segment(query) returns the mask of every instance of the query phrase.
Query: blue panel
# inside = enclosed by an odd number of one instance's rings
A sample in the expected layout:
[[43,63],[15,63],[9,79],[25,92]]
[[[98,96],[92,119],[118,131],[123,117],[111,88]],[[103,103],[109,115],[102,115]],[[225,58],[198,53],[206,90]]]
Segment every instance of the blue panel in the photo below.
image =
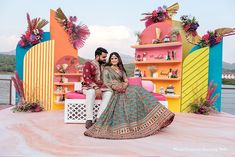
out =
[[[214,92],[213,96],[218,93],[220,93],[220,95],[217,99],[215,103],[216,110],[217,109],[220,113],[221,109],[221,96],[222,78],[222,49],[223,41],[221,41],[221,42],[214,46],[210,48],[209,61],[209,72],[208,83],[209,85],[210,81],[213,81],[214,84],[217,84],[217,87],[215,91]],[[194,46],[190,52],[191,53],[196,50],[200,48],[199,46]]]
[[217,99],[215,103],[215,106],[220,113],[221,109],[221,96],[222,78],[222,49],[223,41],[220,42],[220,43],[216,45],[211,48],[210,49],[209,66],[209,82],[213,80],[214,84],[217,84],[217,87],[214,93],[214,95],[218,93],[220,93],[220,95]]
[[[30,46],[23,48],[22,48],[18,45],[17,44],[16,51],[16,70],[18,73],[21,80],[23,80],[23,67],[24,57],[28,50],[32,47],[34,46]],[[43,36],[42,42],[50,40],[50,32],[45,32],[44,31]],[[18,96],[16,93],[16,102],[18,102]]]
[[[16,51],[16,70],[18,73],[21,80],[23,79],[23,65],[24,57],[27,52],[32,46],[27,46],[29,47],[22,48],[18,45],[17,44]],[[42,42],[50,40],[50,32],[45,32],[44,31],[43,36]]]

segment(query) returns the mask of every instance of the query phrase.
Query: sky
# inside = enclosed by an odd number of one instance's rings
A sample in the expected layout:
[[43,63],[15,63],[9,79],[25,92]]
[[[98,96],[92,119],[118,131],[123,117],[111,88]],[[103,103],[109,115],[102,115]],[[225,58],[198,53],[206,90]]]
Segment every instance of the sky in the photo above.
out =
[[[134,56],[135,50],[129,47],[134,44],[135,44],[136,40],[135,32],[139,32],[143,31],[145,27],[144,22],[139,20],[144,17],[140,14],[146,12],[151,12],[159,7],[164,5],[169,6],[177,2],[179,3],[180,7],[178,13],[172,17],[175,20],[180,20],[180,15],[188,15],[195,16],[200,26],[197,31],[200,36],[204,34],[209,30],[213,30],[218,28],[225,27],[235,28],[235,2],[232,0],[224,0],[222,1],[208,0],[201,1],[191,0],[112,0],[41,0],[0,0],[0,17],[1,21],[0,28],[0,52],[7,52],[15,49],[21,35],[25,32],[27,27],[26,14],[28,12],[32,18],[39,17],[49,21],[50,15],[50,9],[56,10],[60,6],[66,15],[67,16],[77,16],[79,22],[87,25],[91,33],[85,44],[85,46],[78,50],[78,55],[85,58],[94,58],[94,52],[97,47],[104,47],[110,52],[115,51],[124,54]],[[225,37],[223,44],[223,61],[231,63],[235,63],[235,36]],[[49,31],[49,23],[44,29],[45,32]]]

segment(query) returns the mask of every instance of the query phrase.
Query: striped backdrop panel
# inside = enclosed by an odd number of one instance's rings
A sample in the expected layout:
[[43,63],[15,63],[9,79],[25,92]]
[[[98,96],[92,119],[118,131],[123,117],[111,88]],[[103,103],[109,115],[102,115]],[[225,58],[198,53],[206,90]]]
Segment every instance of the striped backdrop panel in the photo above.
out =
[[209,57],[209,47],[204,47],[206,48],[201,48],[188,55],[185,59],[183,63],[182,91],[181,112],[186,112],[190,111],[190,103],[192,102],[196,99],[205,98],[206,94],[207,94],[208,84],[208,77]]
[[24,88],[26,96],[26,100],[31,101],[35,101],[37,100],[41,102],[45,110],[50,110],[52,109],[53,101],[53,89],[54,59],[54,40],[48,40],[50,41],[43,42],[36,45],[31,48],[27,53],[24,58],[24,69],[23,76]]

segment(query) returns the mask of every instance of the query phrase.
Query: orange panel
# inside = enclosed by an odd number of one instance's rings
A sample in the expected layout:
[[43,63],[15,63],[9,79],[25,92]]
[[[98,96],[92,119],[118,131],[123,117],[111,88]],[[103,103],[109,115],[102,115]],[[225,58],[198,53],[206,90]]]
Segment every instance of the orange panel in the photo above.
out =
[[76,57],[78,56],[77,51],[69,41],[69,37],[67,33],[65,31],[63,27],[59,24],[55,18],[55,14],[56,14],[54,10],[50,10],[50,34],[51,40],[55,40],[55,58],[54,63],[56,64],[58,60],[62,57],[66,55],[68,55]]

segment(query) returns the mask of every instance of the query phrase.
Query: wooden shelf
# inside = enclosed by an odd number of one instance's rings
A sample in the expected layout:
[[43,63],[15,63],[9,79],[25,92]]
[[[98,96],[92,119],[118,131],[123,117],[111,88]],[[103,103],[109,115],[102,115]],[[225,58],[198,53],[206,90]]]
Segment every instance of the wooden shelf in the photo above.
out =
[[55,95],[64,95],[68,93],[69,92],[71,92],[69,91],[67,92],[54,92]]
[[150,60],[148,61],[135,61],[131,63],[136,64],[169,64],[176,63],[180,63],[183,61],[179,60]]
[[147,77],[142,77],[142,80],[162,80],[166,81],[164,80],[169,81],[180,81],[181,80],[180,76],[179,78],[165,78],[157,77],[159,78]]
[[59,104],[64,104],[66,102],[62,101],[54,101],[54,103]]
[[81,76],[83,74],[81,73],[54,73],[55,76]]
[[58,82],[54,82],[54,85],[74,85],[74,82],[62,83]]
[[180,95],[163,95],[167,98],[174,99],[179,99],[180,97]]
[[167,43],[163,43],[153,44],[149,44],[137,45],[133,45],[130,47],[137,49],[151,48],[166,47],[180,46],[183,44],[180,42],[168,42]]

